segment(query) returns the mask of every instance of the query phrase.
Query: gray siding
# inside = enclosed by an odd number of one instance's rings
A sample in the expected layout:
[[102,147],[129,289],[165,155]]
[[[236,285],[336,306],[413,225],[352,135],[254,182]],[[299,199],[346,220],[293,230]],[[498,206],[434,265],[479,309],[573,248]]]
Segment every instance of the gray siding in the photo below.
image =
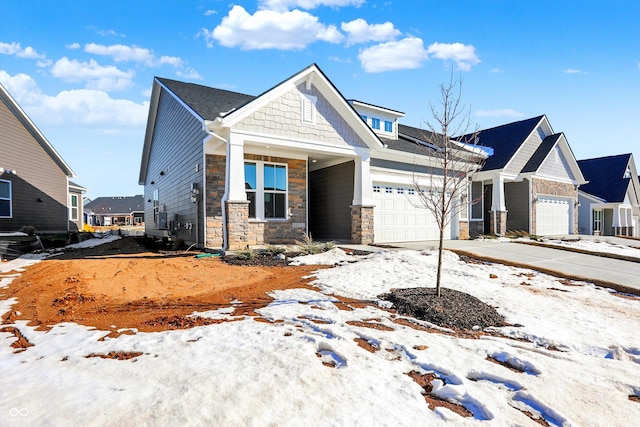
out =
[[565,157],[557,145],[549,154],[549,155],[545,161],[540,167],[538,172],[542,175],[568,180],[574,180],[575,178]]
[[2,173],[0,179],[12,181],[12,218],[0,218],[0,231],[15,231],[24,226],[34,226],[38,232],[66,232],[68,228],[67,193],[67,176],[51,157],[4,103],[0,100],[0,168],[18,171],[14,174]]
[[523,231],[530,232],[529,227],[530,220],[529,217],[530,208],[529,201],[529,180],[525,180],[521,182],[509,183],[505,183],[505,202],[507,210],[507,231]]
[[534,131],[520,148],[505,168],[505,173],[510,173],[515,175],[520,173],[523,168],[533,155],[541,143],[542,141],[538,133]]
[[[173,97],[163,89],[160,95],[154,131],[151,142],[147,172],[144,187],[145,213],[145,232],[152,236],[163,236],[166,231],[157,229],[153,213],[153,192],[158,190],[160,208],[166,210],[172,240],[181,239],[188,243],[198,242],[203,247],[204,223],[202,212],[203,180],[203,141],[206,135],[199,120],[191,114]],[[200,195],[198,204],[191,202],[191,183],[197,183],[200,189]],[[192,224],[192,228],[187,228],[184,224]],[[198,237],[196,240],[196,230],[198,230]]]
[[354,175],[354,162],[351,161],[334,166],[310,172],[309,192],[309,229],[314,239],[351,240],[351,205],[353,201]]
[[578,230],[579,234],[591,234],[591,205],[592,201],[586,197],[579,194],[578,199],[579,203],[578,212]]

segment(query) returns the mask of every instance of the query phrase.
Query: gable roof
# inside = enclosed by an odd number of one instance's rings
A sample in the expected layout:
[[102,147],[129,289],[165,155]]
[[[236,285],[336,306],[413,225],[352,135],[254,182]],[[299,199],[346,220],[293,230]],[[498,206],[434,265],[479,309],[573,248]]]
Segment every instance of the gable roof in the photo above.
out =
[[[536,128],[545,116],[541,115],[536,117],[491,128],[479,131],[478,136],[477,145],[490,147],[494,150],[494,154],[488,158],[482,170],[492,170],[504,168],[527,138]],[[464,137],[469,137],[473,134],[469,134]]]
[[178,97],[204,120],[214,120],[225,115],[234,110],[256,99],[257,97],[236,92],[204,86],[192,83],[183,82],[164,78],[156,77],[155,79]]
[[524,173],[537,171],[544,161],[563,135],[561,133],[552,135],[546,137],[538,147],[527,163],[525,165],[522,170]]
[[142,195],[136,195],[134,196],[112,197],[99,197],[88,203],[84,206],[85,212],[97,214],[126,215],[130,214],[132,212],[144,212],[144,199]]
[[624,201],[629,185],[631,178],[623,178],[632,155],[631,154],[618,155],[582,160],[577,162],[584,176],[588,183],[580,186],[580,191],[584,192],[610,202],[620,202]]
[[14,115],[35,140],[51,158],[67,177],[72,178],[76,176],[76,175],[66,162],[62,158],[52,145],[46,138],[24,111],[4,86],[0,82],[0,99]]

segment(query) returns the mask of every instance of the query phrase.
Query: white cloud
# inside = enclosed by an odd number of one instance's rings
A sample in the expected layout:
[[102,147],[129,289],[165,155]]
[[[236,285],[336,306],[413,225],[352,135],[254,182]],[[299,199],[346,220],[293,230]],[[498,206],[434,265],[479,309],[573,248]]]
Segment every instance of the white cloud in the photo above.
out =
[[496,109],[492,110],[478,110],[475,114],[479,117],[509,117],[514,118],[523,117],[524,114],[515,110],[511,109]]
[[206,10],[204,13],[205,16],[210,16],[218,14],[219,13],[215,10]]
[[183,78],[189,79],[202,80],[203,78],[198,72],[190,68],[185,68],[187,69],[176,71],[176,75]]
[[587,72],[578,69],[574,69],[570,68],[563,71],[566,74],[587,74]]
[[313,9],[322,6],[324,6],[336,8],[348,6],[354,6],[358,7],[365,3],[365,0],[260,0],[260,5],[261,9],[276,10],[282,11],[299,7],[303,9]]
[[132,80],[135,76],[135,72],[131,70],[125,72],[114,66],[102,66],[92,59],[87,62],[82,62],[75,60],[70,60],[66,57],[64,57],[54,63],[50,71],[53,76],[61,79],[67,82],[85,82],[88,89],[92,89],[108,91],[113,90],[122,90],[131,86]]
[[318,22],[318,18],[306,12],[298,10],[284,11],[260,10],[251,16],[242,6],[236,5],[229,12],[219,25],[211,31],[204,29],[202,31],[209,47],[213,45],[213,40],[226,47],[239,47],[244,50],[265,49],[277,49],[286,50],[301,49],[314,42],[320,40],[332,43],[339,43],[344,37],[334,25],[326,26]]
[[170,56],[161,56],[157,62],[161,65],[167,64],[172,66],[176,68],[180,68],[183,67],[184,63],[182,59],[178,57]]
[[424,48],[422,39],[413,37],[409,37],[398,41],[393,41],[380,44],[360,50],[358,57],[365,72],[380,72],[394,70],[419,68],[424,61],[428,59],[428,54]]
[[78,43],[72,43],[65,46],[67,49],[74,50],[78,49],[82,46]]
[[461,43],[439,43],[437,42],[430,45],[427,51],[430,57],[434,57],[446,61],[450,60],[456,63],[459,70],[465,71],[469,71],[473,65],[476,65],[481,62],[475,52],[475,47],[471,45],[465,45]]
[[131,61],[145,64],[151,66],[154,62],[154,55],[147,49],[134,46],[129,46],[118,44],[107,46],[93,43],[85,44],[85,52],[97,55],[110,56],[117,62]]
[[114,99],[104,91],[85,89],[63,91],[54,96],[43,94],[33,78],[25,74],[18,74],[11,77],[5,70],[0,70],[0,81],[36,123],[43,123],[58,125],[78,124],[87,125],[134,126],[138,127],[146,123],[149,105],[148,101],[140,103],[125,99]]
[[340,63],[344,63],[348,64],[352,63],[352,60],[349,58],[341,58],[337,56],[329,56],[328,59],[332,61]]
[[495,68],[490,70],[490,73],[503,73],[504,71],[502,69],[498,68]]
[[30,46],[22,48],[20,43],[12,42],[14,43],[8,43],[0,42],[0,54],[10,55],[14,55],[21,58],[32,59],[41,59],[46,56],[39,54]]
[[369,41],[382,42],[391,40],[400,35],[400,31],[394,28],[393,22],[386,22],[382,24],[368,24],[362,17],[349,22],[342,22],[341,29],[348,34],[347,37],[347,45],[369,42]]

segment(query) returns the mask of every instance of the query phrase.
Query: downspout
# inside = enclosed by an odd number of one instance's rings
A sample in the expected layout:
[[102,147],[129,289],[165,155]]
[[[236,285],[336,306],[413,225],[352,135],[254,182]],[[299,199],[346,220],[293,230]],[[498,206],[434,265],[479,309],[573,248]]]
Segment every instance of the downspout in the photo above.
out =
[[[228,200],[228,186],[230,169],[229,160],[229,146],[228,141],[205,127],[205,131],[209,136],[218,140],[224,143],[226,148],[225,180],[225,191],[221,201],[221,206],[223,233],[223,240],[222,251],[226,251],[228,248],[228,237],[227,224],[226,211],[225,207]],[[206,163],[203,169],[204,181],[206,184]],[[204,219],[205,223],[205,235],[206,233],[206,211],[205,213]],[[205,190],[203,188],[203,200],[207,198],[204,196]],[[204,142],[205,144],[210,139],[206,138]],[[203,145],[203,155],[206,155]]]

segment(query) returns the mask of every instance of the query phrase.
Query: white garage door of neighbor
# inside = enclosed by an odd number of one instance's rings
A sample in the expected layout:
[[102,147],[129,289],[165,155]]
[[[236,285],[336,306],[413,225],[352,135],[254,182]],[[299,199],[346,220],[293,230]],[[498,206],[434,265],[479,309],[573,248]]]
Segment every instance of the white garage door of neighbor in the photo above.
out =
[[[374,188],[373,197],[375,205],[374,212],[374,230],[376,242],[395,242],[429,240],[437,240],[439,236],[438,226],[432,213],[421,205],[418,197],[409,185],[404,186],[396,184],[374,182]],[[445,238],[450,239],[450,224],[445,231]]]
[[540,197],[538,201],[536,216],[537,220],[536,225],[536,235],[570,234],[571,205],[569,200],[565,199],[546,197]]

